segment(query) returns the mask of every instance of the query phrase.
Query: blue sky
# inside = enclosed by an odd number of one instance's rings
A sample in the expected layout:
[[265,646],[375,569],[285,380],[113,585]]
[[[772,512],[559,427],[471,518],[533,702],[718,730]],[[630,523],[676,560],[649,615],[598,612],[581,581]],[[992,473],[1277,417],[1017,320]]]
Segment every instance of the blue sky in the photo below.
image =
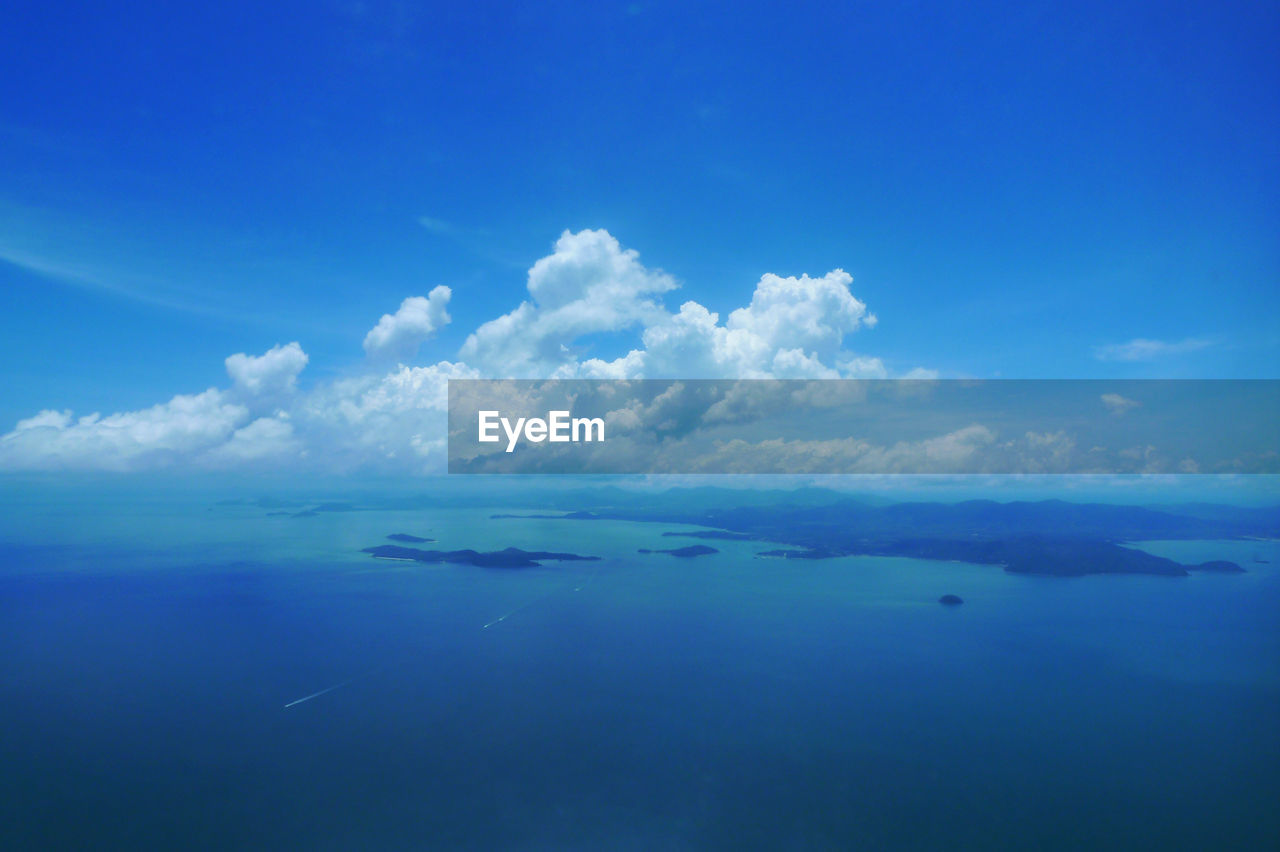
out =
[[[527,273],[566,230],[604,229],[650,270],[663,269],[680,287],[657,297],[670,312],[690,298],[722,316],[748,303],[762,274],[823,276],[837,268],[852,275],[851,292],[880,322],[848,330],[841,350],[879,359],[892,376],[921,366],[949,377],[1276,377],[1280,339],[1280,161],[1277,156],[1280,12],[1273,4],[863,4],[565,3],[542,4],[282,3],[177,7],[19,2],[8,6],[0,30],[0,352],[7,365],[0,431],[41,410],[131,411],[228,383],[223,358],[298,340],[309,359],[296,384],[304,389],[371,370],[361,344],[380,316],[442,284],[450,288],[449,317],[411,363],[455,360],[469,333],[526,300]],[[615,359],[637,346],[634,329],[583,334],[569,343],[585,358]]]

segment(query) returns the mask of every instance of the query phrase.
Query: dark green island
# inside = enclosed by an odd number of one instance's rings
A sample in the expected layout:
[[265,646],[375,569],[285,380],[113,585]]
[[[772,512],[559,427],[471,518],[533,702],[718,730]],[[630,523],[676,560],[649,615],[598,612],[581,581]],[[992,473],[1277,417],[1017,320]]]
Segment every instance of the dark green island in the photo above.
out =
[[427,543],[436,541],[432,538],[422,537],[404,533],[395,533],[387,536],[388,540],[404,543]]
[[662,553],[681,558],[690,558],[718,553],[718,549],[703,545],[693,545],[671,549],[639,549],[637,553],[646,554]]

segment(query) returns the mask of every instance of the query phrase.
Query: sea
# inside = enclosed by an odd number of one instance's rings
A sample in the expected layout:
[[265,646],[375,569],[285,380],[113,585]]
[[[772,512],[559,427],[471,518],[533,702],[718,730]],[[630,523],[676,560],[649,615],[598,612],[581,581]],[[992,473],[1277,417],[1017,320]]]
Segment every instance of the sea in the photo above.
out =
[[[1247,573],[1063,578],[1011,575],[993,566],[872,556],[811,561],[757,558],[761,542],[705,541],[721,552],[692,559],[636,551],[699,543],[661,534],[698,528],[668,524],[490,517],[524,507],[362,509],[293,517],[294,511],[173,490],[48,489],[22,484],[0,490],[0,849],[440,849],[445,850],[1280,849],[1280,543],[1273,541],[1154,541],[1132,545],[1185,562],[1234,559]],[[360,551],[396,532],[436,539],[420,548],[561,550],[601,558],[518,570],[378,560]],[[940,606],[941,594],[961,595],[963,606]]]

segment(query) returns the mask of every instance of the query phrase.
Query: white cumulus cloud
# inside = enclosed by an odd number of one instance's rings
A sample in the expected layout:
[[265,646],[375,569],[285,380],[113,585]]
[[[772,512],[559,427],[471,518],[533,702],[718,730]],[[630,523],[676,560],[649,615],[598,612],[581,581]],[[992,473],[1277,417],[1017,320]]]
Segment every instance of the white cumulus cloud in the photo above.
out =
[[[450,378],[885,378],[890,374],[881,359],[844,350],[846,337],[876,324],[876,318],[852,292],[852,278],[839,268],[819,277],[762,275],[745,305],[722,316],[689,299],[673,313],[662,301],[678,284],[668,273],[647,267],[606,230],[564,231],[551,252],[528,269],[526,300],[474,329],[455,359],[378,371],[378,362],[410,359],[450,318],[447,308],[454,293],[445,285],[404,300],[394,313],[383,315],[362,341],[368,360],[360,372],[300,389],[298,379],[310,359],[297,342],[275,346],[260,355],[234,354],[225,360],[230,386],[175,396],[152,408],[76,418],[71,411],[46,410],[21,421],[0,439],[0,469],[135,469],[182,465],[220,467],[249,464],[318,465],[333,469],[380,468],[399,471],[440,468],[447,429],[447,384]],[[591,356],[589,345],[615,345],[619,356]]]
[[835,270],[820,278],[764,275],[757,284],[749,304],[730,313],[726,321],[694,300],[683,303],[677,314],[669,314],[648,326],[642,334],[643,349],[630,352],[621,363],[647,377],[754,378],[838,378],[843,364],[853,367],[853,374],[861,376],[881,365],[877,359],[859,358],[840,350],[845,336],[863,327],[874,327],[877,318],[849,290],[853,279],[842,270]]
[[395,314],[384,314],[375,327],[368,332],[363,343],[365,352],[373,358],[408,359],[415,356],[420,345],[451,320],[446,308],[453,293],[450,288],[442,285],[431,290],[427,297],[414,296],[405,299]]
[[305,455],[305,449],[295,436],[288,413],[280,412],[273,416],[259,418],[236,430],[227,441],[209,450],[204,460],[219,466],[224,462],[232,465],[262,461],[278,461],[294,457],[300,458]]
[[127,470],[150,467],[164,467],[183,461],[191,461],[203,452],[225,442],[250,415],[245,406],[227,401],[222,391],[211,388],[200,394],[175,396],[167,402],[142,410],[118,413],[103,417],[95,413],[73,421],[70,412],[44,412],[18,423],[14,430],[0,438],[0,469],[88,469]]
[[210,388],[199,394],[178,394],[166,402],[144,409],[101,416],[98,412],[74,420],[71,411],[45,411],[18,423],[13,431],[0,438],[0,469],[77,469],[126,470],[261,459],[300,449],[288,438],[292,428],[280,418],[282,425],[262,420],[252,423],[255,411],[264,411],[295,392],[297,377],[309,359],[297,342],[276,346],[261,355],[233,354],[224,363],[232,384],[229,389]]
[[229,356],[225,361],[226,370],[235,388],[251,395],[276,395],[294,390],[297,377],[310,360],[297,341],[283,346],[277,345],[260,356],[251,356],[241,353]]
[[577,233],[563,232],[552,254],[537,261],[528,273],[527,289],[531,297],[510,312],[482,325],[466,341],[461,352],[462,359],[494,378],[550,377],[577,369],[573,343],[587,334],[621,331],[659,320],[666,312],[655,298],[677,287],[675,280],[663,272],[646,268],[634,250],[624,248],[605,230],[585,230]]

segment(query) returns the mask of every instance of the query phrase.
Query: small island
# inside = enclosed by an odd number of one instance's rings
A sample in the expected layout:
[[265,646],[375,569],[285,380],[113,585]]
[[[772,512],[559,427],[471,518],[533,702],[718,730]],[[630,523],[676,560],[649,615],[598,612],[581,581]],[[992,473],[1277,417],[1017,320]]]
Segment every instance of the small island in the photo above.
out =
[[671,549],[639,549],[638,553],[645,554],[662,553],[674,556],[680,558],[690,558],[718,553],[719,551],[715,548],[704,545],[693,545],[684,547]]
[[756,536],[750,534],[721,530],[701,530],[685,532],[673,531],[662,532],[663,537],[688,537],[692,538],[737,541],[748,541],[755,540]]
[[388,540],[406,543],[424,543],[433,542],[436,540],[432,538],[421,537],[404,533],[395,533],[387,536]]
[[807,559],[812,560],[832,558],[842,555],[831,551],[820,549],[776,549],[757,553],[757,558]]
[[939,598],[939,603],[945,606],[957,606],[963,604],[964,602],[962,598],[953,594],[946,594]]
[[565,553],[541,551],[525,551],[518,548],[509,547],[499,551],[481,552],[469,549],[452,551],[426,550],[395,545],[380,545],[362,550],[377,558],[436,564],[446,563],[470,565],[480,567],[509,568],[541,567],[541,561],[598,561],[599,557]]
[[562,514],[544,514],[540,513],[526,514],[519,514],[503,513],[490,515],[490,520],[507,519],[531,519],[554,520],[599,520],[603,517],[590,511],[576,511]]

